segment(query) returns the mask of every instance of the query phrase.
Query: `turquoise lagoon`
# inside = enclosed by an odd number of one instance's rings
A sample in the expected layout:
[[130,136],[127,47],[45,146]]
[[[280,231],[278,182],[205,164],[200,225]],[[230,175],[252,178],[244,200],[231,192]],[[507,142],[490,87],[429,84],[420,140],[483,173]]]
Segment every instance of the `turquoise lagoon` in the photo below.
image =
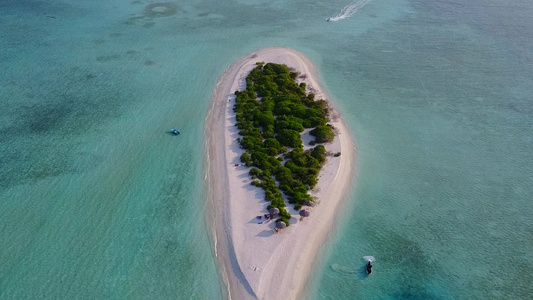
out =
[[[401,1],[379,0],[312,2],[270,1],[176,1],[159,3],[151,1],[4,1],[0,4],[0,238],[0,299],[221,299],[223,295],[205,221],[206,205],[203,129],[217,77],[235,60],[261,47],[286,46],[303,52],[318,66],[322,80],[357,141],[357,170],[354,187],[327,243],[322,248],[305,297],[312,299],[530,299],[533,294],[533,259],[532,148],[533,34],[533,5],[527,1]],[[376,257],[375,274],[367,278],[361,271],[365,254]],[[167,132],[173,126],[184,133],[175,138]]]

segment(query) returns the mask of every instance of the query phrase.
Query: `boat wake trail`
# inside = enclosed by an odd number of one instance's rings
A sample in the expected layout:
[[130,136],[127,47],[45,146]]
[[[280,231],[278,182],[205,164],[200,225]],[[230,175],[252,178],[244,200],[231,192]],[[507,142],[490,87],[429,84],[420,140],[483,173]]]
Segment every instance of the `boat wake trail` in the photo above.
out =
[[365,256],[362,258],[366,261],[370,262],[374,262],[375,260],[376,259],[372,256]]
[[328,19],[328,21],[339,21],[347,18],[351,16],[357,12],[360,9],[370,2],[372,0],[357,0],[357,1],[344,7],[337,16]]
[[333,264],[332,266],[331,264],[331,269],[339,273],[344,274],[355,274],[356,272],[354,269],[346,266],[344,266],[337,264]]

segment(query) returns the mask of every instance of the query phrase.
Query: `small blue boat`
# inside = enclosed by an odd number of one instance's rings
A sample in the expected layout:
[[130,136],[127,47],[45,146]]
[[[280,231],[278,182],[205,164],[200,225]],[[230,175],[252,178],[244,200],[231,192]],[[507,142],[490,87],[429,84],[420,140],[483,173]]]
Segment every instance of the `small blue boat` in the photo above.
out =
[[179,135],[181,133],[179,131],[175,129],[171,129],[171,132],[176,135]]

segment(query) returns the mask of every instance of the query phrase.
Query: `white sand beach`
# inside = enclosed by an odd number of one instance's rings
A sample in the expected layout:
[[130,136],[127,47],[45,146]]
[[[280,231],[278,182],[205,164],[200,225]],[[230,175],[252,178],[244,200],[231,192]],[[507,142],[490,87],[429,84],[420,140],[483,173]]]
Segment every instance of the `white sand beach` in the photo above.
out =
[[[207,118],[206,131],[206,176],[209,201],[207,221],[212,230],[212,238],[222,278],[228,292],[226,297],[230,299],[299,299],[314,265],[316,254],[332,229],[340,206],[351,186],[355,167],[355,145],[349,132],[331,103],[330,123],[336,128],[337,132],[334,142],[324,146],[331,153],[342,152],[340,157],[328,156],[327,163],[320,172],[319,181],[311,195],[318,197],[319,204],[310,209],[311,216],[302,221],[292,205],[287,203],[287,209],[293,215],[290,226],[278,233],[274,233],[274,221],[259,224],[264,218],[259,220],[255,217],[266,214],[269,203],[264,200],[264,190],[250,184],[249,168],[241,165],[240,158],[243,151],[236,140],[239,136],[233,111],[235,100],[234,91],[245,89],[245,78],[258,62],[272,62],[285,64],[300,73],[299,82],[306,82],[308,90],[316,94],[315,99],[329,100],[318,81],[315,67],[302,53],[286,48],[266,48],[238,60],[225,71],[216,87],[213,97],[213,103]],[[304,145],[312,139],[304,134]]]

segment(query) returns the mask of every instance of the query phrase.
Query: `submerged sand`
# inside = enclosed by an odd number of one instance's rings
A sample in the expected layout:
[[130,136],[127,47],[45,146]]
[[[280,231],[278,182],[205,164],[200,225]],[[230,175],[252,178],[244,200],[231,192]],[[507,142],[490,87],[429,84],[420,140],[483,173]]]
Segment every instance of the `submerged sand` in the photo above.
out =
[[[215,89],[212,107],[208,114],[206,128],[206,140],[207,188],[210,205],[208,209],[208,222],[211,226],[215,252],[227,293],[226,297],[232,299],[298,299],[301,295],[313,266],[316,254],[332,229],[339,206],[350,188],[354,173],[355,153],[354,143],[345,125],[334,109],[329,121],[336,129],[337,133],[334,142],[325,145],[327,150],[332,153],[341,152],[341,157],[328,156],[327,162],[319,174],[319,182],[311,194],[319,198],[319,204],[310,209],[311,216],[301,221],[298,212],[294,210],[292,205],[287,204],[288,211],[293,215],[290,226],[279,233],[274,233],[274,222],[259,224],[260,220],[256,217],[268,213],[266,208],[269,204],[264,199],[264,191],[250,184],[249,168],[240,164],[240,157],[243,151],[236,140],[239,136],[233,109],[235,102],[234,91],[245,89],[245,78],[258,62],[271,62],[285,64],[301,74],[297,81],[306,82],[308,91],[316,94],[315,99],[329,100],[318,81],[315,67],[302,53],[286,48],[265,48],[240,59],[225,71]],[[305,145],[312,139],[305,133],[303,137]]]

